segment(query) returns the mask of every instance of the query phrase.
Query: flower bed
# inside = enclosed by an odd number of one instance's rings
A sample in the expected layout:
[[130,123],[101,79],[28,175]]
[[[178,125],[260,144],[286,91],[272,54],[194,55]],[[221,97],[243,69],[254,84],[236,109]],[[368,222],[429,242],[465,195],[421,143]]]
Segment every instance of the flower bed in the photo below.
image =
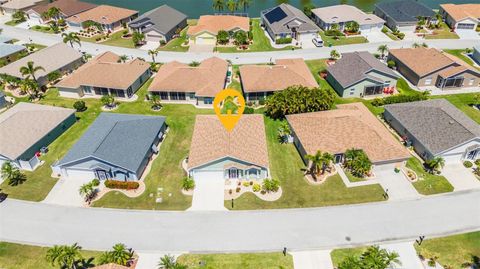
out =
[[107,180],[105,181],[105,185],[107,188],[114,189],[118,189],[131,190],[138,189],[139,187],[139,183],[135,181],[123,181],[111,180]]

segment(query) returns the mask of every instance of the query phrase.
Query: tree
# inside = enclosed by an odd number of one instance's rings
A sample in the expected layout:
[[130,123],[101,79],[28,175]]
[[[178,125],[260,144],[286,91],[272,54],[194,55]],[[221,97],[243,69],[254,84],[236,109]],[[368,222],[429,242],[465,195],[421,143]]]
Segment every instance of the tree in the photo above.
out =
[[288,142],[288,138],[291,134],[292,132],[290,126],[287,121],[282,121],[278,129],[278,135],[283,144]]
[[175,267],[177,263],[175,260],[175,257],[172,255],[163,255],[165,256],[161,257],[158,265],[158,269],[174,269],[177,267]]
[[77,45],[81,46],[80,37],[75,32],[71,32],[69,33],[62,33],[63,41],[65,44],[68,43],[69,43],[72,48],[74,43],[79,44]]
[[83,259],[80,251],[81,247],[76,243],[70,246],[66,245],[60,246],[56,245],[49,249],[46,254],[46,260],[53,266],[58,266],[59,268],[76,269],[78,263]]
[[238,0],[238,7],[244,9],[242,10],[246,13],[252,1],[253,0]]
[[217,34],[217,42],[221,44],[227,44],[229,41],[230,37],[227,31],[224,30],[220,30]]
[[237,9],[237,2],[234,0],[227,0],[226,7],[227,5],[228,10],[232,13],[234,13]]
[[152,57],[152,62],[155,63],[156,63],[156,59],[155,58],[158,54],[158,50],[154,49],[156,50],[148,50],[148,54]]
[[234,35],[235,43],[238,45],[243,45],[248,44],[248,38],[246,32],[242,30],[238,30]]
[[87,107],[86,106],[85,102],[81,100],[76,101],[73,105],[73,108],[76,109],[77,112],[81,112],[85,111]]
[[152,109],[157,110],[161,108],[162,107],[161,103],[161,99],[159,95],[157,94],[152,94],[150,98],[150,101],[152,105]]
[[58,33],[60,32],[60,28],[57,22],[55,21],[51,21],[47,24],[49,24],[50,28],[54,33]]
[[21,90],[21,92],[26,93],[28,93],[31,100],[33,100],[39,97],[39,86],[37,82],[36,82],[32,79],[26,78],[28,79],[21,80],[19,84],[19,86]]
[[36,82],[37,82],[37,79],[35,75],[38,71],[44,71],[45,73],[45,69],[43,67],[39,66],[35,66],[34,62],[32,61],[28,61],[26,66],[22,66],[19,70],[23,77],[24,77],[27,79],[31,78],[30,77]]
[[338,265],[338,269],[381,269],[394,268],[391,266],[402,265],[399,259],[399,255],[395,252],[390,252],[377,246],[371,246],[363,253],[359,256],[349,256]]
[[304,14],[308,17],[312,17],[312,10],[316,8],[314,4],[309,2],[310,3],[305,4],[303,8],[303,10]]
[[338,60],[341,56],[341,55],[338,51],[334,50],[333,49],[330,53],[330,58],[333,60]]
[[82,56],[84,62],[89,62],[87,61],[93,57],[94,56],[90,55],[92,54],[84,53]]
[[185,191],[191,190],[195,188],[195,182],[192,178],[188,177],[184,177],[182,181],[182,189],[187,190]]
[[351,21],[346,23],[345,28],[348,32],[353,33],[357,33],[359,31],[360,27],[358,23],[359,22],[353,21]]
[[90,183],[87,183],[80,186],[79,190],[79,194],[84,197],[85,202],[88,202],[92,197],[95,190],[94,185]]
[[107,107],[114,107],[115,105],[115,98],[111,95],[103,95],[100,100],[103,105]]
[[3,163],[1,167],[1,176],[4,180],[8,180],[13,177],[15,172],[18,171],[18,168],[13,165],[12,162],[8,161],[7,161]]
[[54,71],[53,71],[48,74],[47,73],[47,78],[50,83],[52,83],[56,81],[61,78],[62,75],[61,74],[58,70]]
[[312,176],[318,175],[319,173],[322,162],[322,155],[321,151],[318,150],[314,155],[308,155],[310,154],[305,155],[305,159],[309,161],[309,171]]
[[41,15],[46,19],[57,19],[60,14],[61,10],[59,8],[55,7],[51,7]]
[[372,166],[372,164],[368,157],[362,149],[358,149],[352,148],[353,149],[348,149],[345,153],[344,167],[349,170],[351,174],[357,177],[364,177],[370,173]]
[[17,23],[23,22],[26,21],[26,13],[24,11],[20,10],[16,11],[16,12],[12,14],[12,19]]
[[381,45],[380,45],[377,50],[377,51],[381,53],[381,58],[383,59],[385,56],[385,54],[388,50],[388,46],[385,44]]
[[135,46],[137,46],[143,43],[145,39],[145,35],[144,34],[137,31],[134,31],[132,35],[132,40]]
[[442,157],[438,156],[426,161],[426,165],[430,170],[432,173],[435,172],[440,172],[445,165],[445,161]]
[[280,183],[279,180],[275,179],[264,179],[262,185],[263,190],[267,192],[276,192],[278,191],[280,187]]
[[122,63],[124,63],[130,58],[126,55],[123,55],[119,56],[119,57],[117,62]]
[[127,249],[125,245],[120,243],[118,243],[113,246],[113,250],[104,252],[100,258],[100,264],[104,264],[113,263],[124,266],[127,266],[132,260],[134,253],[131,249]]
[[213,0],[213,6],[212,4],[213,9],[220,12],[221,10],[222,12],[225,7],[225,3],[224,0]]

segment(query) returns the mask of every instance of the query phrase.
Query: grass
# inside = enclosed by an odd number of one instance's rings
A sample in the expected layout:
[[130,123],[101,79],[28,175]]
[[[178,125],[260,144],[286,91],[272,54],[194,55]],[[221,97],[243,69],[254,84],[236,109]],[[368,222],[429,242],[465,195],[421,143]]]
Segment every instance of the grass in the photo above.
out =
[[446,23],[442,22],[441,25],[442,26],[438,29],[433,30],[433,34],[429,35],[425,35],[425,39],[459,39],[459,37],[456,33],[451,31],[451,30]]
[[415,95],[419,93],[419,92],[411,88],[408,83],[404,78],[399,78],[397,81],[396,87],[401,94],[406,95]]
[[478,123],[480,124],[480,111],[473,108],[470,104],[474,103],[474,97],[479,93],[468,93],[466,94],[459,94],[447,95],[433,96],[430,98],[445,98],[468,116]]
[[423,165],[417,158],[411,157],[407,162],[406,167],[412,169],[416,173],[418,177],[424,179],[413,182],[413,185],[419,193],[425,195],[429,195],[441,193],[452,192],[454,188],[453,187],[444,176],[438,175],[433,175],[429,173],[424,170]]
[[355,44],[368,43],[368,41],[365,37],[361,36],[348,37],[342,36],[338,37],[338,39],[334,39],[334,38],[330,36],[326,36],[323,31],[320,31],[320,35],[326,47],[327,46],[335,46],[346,45]]
[[[47,247],[41,247],[18,244],[4,242],[0,242],[0,268],[17,269],[35,268],[36,269],[49,269],[54,268],[45,260],[46,253],[48,249]],[[93,258],[92,263],[99,259],[101,252],[94,251],[90,251],[82,250],[81,253],[84,258],[88,260],[88,259]]]
[[32,27],[31,26],[30,30],[38,31],[39,32],[52,34],[55,32],[50,28],[52,27],[44,26],[37,25]]
[[359,256],[365,252],[367,248],[368,247],[358,247],[356,248],[350,248],[336,249],[332,250],[330,254],[332,261],[333,265],[335,268],[344,260],[349,257],[355,256]]
[[353,175],[348,171],[344,171],[346,175],[350,182],[360,182],[368,180],[365,178],[357,177]]
[[135,46],[133,43],[132,38],[122,38],[124,30],[123,29],[118,31],[111,34],[107,40],[101,42],[97,42],[96,39],[105,35],[103,34],[96,35],[92,37],[85,37],[79,36],[81,41],[83,42],[98,43],[98,44],[114,46],[120,47],[131,48],[135,48]]
[[421,246],[415,245],[417,252],[426,258],[429,259],[435,256],[438,256],[438,262],[445,267],[447,265],[457,269],[466,268],[463,264],[471,263],[476,257],[477,261],[477,266],[479,266],[478,259],[480,256],[480,232],[473,232],[445,237],[425,240]]
[[472,59],[464,54],[465,50],[444,50],[444,52],[445,52],[454,56],[455,56],[468,64],[480,70],[480,69],[478,66],[474,66],[474,63]]
[[11,20],[6,22],[3,24],[10,26],[15,26],[25,21],[19,21]]
[[183,43],[188,39],[186,35],[187,28],[181,31],[180,37],[171,40],[166,44],[158,48],[159,51],[169,51],[182,52],[186,52],[189,50],[189,46],[182,46]]
[[293,269],[293,259],[291,255],[283,256],[283,253],[245,253],[241,254],[185,254],[180,256],[177,260],[180,264],[187,265],[189,269],[201,268],[208,269],[226,268],[231,269],[251,269],[255,268],[270,269],[276,269],[280,268],[287,269]]

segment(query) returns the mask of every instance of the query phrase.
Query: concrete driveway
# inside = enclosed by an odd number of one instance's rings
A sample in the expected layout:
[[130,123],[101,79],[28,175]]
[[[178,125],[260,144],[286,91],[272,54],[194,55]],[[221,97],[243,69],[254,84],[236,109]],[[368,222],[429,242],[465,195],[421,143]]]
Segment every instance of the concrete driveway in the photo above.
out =
[[449,182],[453,185],[455,191],[465,190],[477,188],[480,188],[480,182],[471,171],[471,170],[464,167],[462,163],[454,163],[446,164],[442,171],[442,175],[446,177]]
[[374,171],[377,180],[388,194],[389,198],[389,201],[397,200],[410,199],[416,199],[422,196],[417,191],[412,184],[401,172],[397,173],[394,172],[395,165],[384,165],[380,166],[375,166]]
[[402,265],[393,267],[399,269],[417,269],[424,268],[418,256],[414,247],[414,241],[409,242],[405,242],[390,244],[381,245],[382,248],[386,249],[390,252],[395,252],[399,255],[399,259]]
[[380,31],[374,31],[372,32],[362,34],[370,43],[389,42],[392,40],[386,35]]
[[457,30],[456,32],[460,39],[479,39],[480,41],[480,34],[478,32],[469,30]]
[[85,178],[61,178],[52,189],[49,193],[47,197],[43,201],[44,203],[60,205],[69,206],[81,207],[84,203],[83,197],[79,193],[79,189],[82,185],[87,183],[91,181],[91,179]]
[[330,254],[332,250],[311,250],[313,251],[308,251],[290,252],[293,258],[294,268],[297,269],[334,269]]
[[199,53],[209,53],[213,52],[215,45],[199,44],[190,44],[190,46],[188,52]]
[[195,188],[192,201],[192,205],[188,210],[195,211],[210,211],[227,210],[224,206],[224,199],[225,183],[222,172],[201,172],[194,175],[195,184]]

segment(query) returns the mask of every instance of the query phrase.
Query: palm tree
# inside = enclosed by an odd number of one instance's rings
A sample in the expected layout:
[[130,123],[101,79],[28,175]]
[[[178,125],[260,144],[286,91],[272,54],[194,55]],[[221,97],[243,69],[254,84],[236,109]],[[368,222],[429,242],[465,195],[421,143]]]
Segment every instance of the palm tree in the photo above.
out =
[[88,201],[90,196],[91,196],[94,190],[94,186],[92,184],[88,183],[84,184],[79,188],[79,194],[83,196],[86,202],[87,201]]
[[389,51],[388,50],[388,46],[385,44],[381,45],[380,45],[377,50],[378,51],[381,53],[381,58],[383,59],[385,55],[385,52]]
[[37,82],[37,79],[35,75],[38,71],[45,71],[45,69],[43,67],[39,66],[35,66],[33,61],[28,61],[26,66],[21,67],[20,70],[19,70],[22,75],[23,76],[27,79],[31,78],[30,77],[36,82]]
[[322,174],[324,174],[327,167],[331,167],[330,166],[334,159],[334,156],[331,154],[327,152],[324,152],[322,155],[321,159],[322,161]]
[[80,37],[75,32],[71,32],[69,33],[63,33],[62,35],[64,44],[65,43],[69,43],[72,48],[74,43],[79,44],[77,45],[81,46]]
[[148,50],[148,54],[152,57],[152,62],[155,63],[156,63],[155,57],[158,55],[158,50],[154,49],[156,50]]
[[157,110],[160,108],[161,108],[161,99],[159,95],[157,94],[152,94],[150,98],[150,101],[152,105],[152,109]]
[[280,138],[283,143],[287,143],[288,141],[288,139],[292,132],[290,126],[287,121],[282,121],[278,129],[278,134]]
[[228,0],[226,4],[228,9],[231,13],[234,13],[237,8],[237,2],[234,0]]
[[10,161],[6,161],[8,162],[4,162],[1,167],[1,177],[6,180],[8,180],[13,177],[16,171],[18,171],[18,168],[13,165]]
[[126,55],[123,55],[119,56],[118,62],[124,63],[130,58]]
[[160,261],[158,265],[158,269],[175,269],[176,264],[177,264],[173,255],[164,255],[164,256],[160,258]]
[[43,17],[49,19],[56,19],[60,13],[62,11],[58,8],[56,7],[52,7],[50,8],[42,14]]
[[143,43],[144,39],[145,41],[145,36],[144,34],[137,31],[134,31],[132,35],[132,40],[135,46],[139,45],[139,44]]
[[119,265],[127,266],[131,260],[133,256],[134,252],[130,249],[127,249],[125,245],[120,243],[113,245],[113,249],[110,253],[111,261],[112,262]]
[[442,157],[438,156],[432,159],[427,161],[426,163],[428,167],[429,168],[430,168],[432,172],[436,171],[438,172],[442,171],[441,170],[445,165],[445,161]]
[[83,57],[83,61],[86,62],[94,56],[90,55],[92,54],[84,53],[82,57]]
[[238,7],[244,8],[243,9],[245,13],[246,13],[252,1],[253,0],[238,0]]
[[48,249],[46,255],[46,260],[53,266],[57,265],[62,266],[61,260],[63,255],[63,250],[64,246],[54,245],[54,246]]
[[224,0],[213,0],[213,6],[212,4],[213,9],[220,12],[221,11],[224,9],[225,4]]
[[341,56],[339,52],[335,50],[332,50],[330,53],[330,58],[333,60],[338,60]]
[[318,175],[323,162],[322,155],[321,151],[318,150],[314,155],[308,155],[310,154],[305,155],[305,159],[309,161],[309,166],[310,172],[314,177],[314,175]]
[[57,266],[61,268],[76,269],[77,267],[77,263],[82,260],[82,256],[80,252],[81,248],[77,243],[70,246],[66,245],[60,246],[56,245],[49,249],[46,254],[46,260],[53,266]]

